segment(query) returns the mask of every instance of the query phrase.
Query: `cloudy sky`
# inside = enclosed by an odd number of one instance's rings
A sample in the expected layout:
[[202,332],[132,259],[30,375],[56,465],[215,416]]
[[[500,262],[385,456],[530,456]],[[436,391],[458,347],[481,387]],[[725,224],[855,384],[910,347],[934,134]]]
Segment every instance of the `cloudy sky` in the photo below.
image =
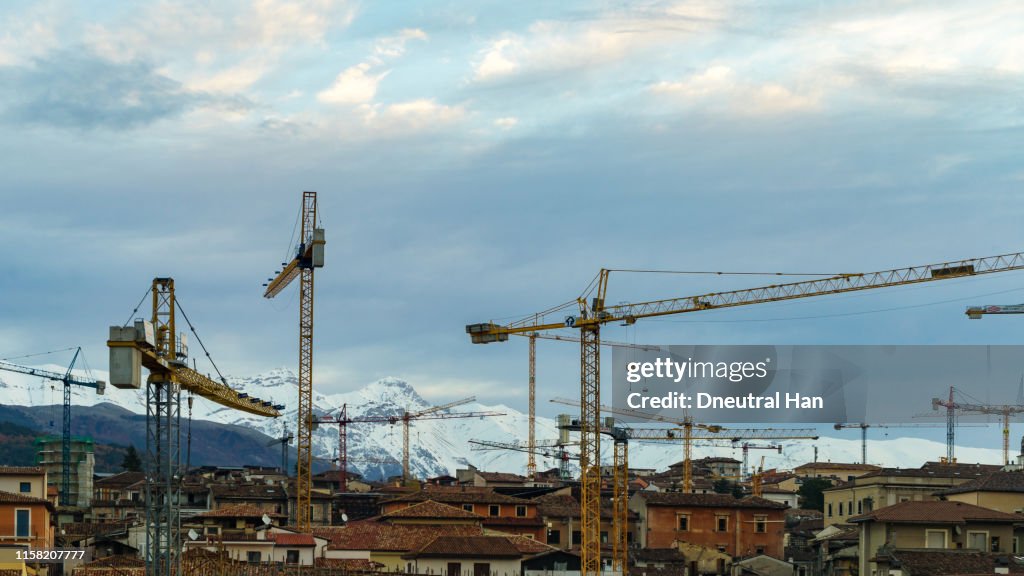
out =
[[[5,2],[0,17],[0,358],[81,344],[92,368],[106,369],[106,327],[127,321],[153,276],[174,276],[182,303],[223,371],[238,376],[297,364],[297,290],[264,301],[260,285],[286,260],[303,190],[317,190],[327,237],[327,266],[316,274],[316,386],[327,394],[354,389],[383,376],[406,377],[429,399],[441,402],[471,394],[526,410],[526,342],[472,347],[463,325],[530,314],[576,297],[600,268],[826,273],[866,271],[1022,250],[1024,7],[1020,2],[521,2],[169,1],[110,4],[97,13],[75,1]],[[968,322],[961,313],[968,304],[1024,301],[1024,276],[1012,273],[930,285],[652,320],[606,330],[605,338],[638,343],[1020,343],[1024,327],[1013,316]],[[772,283],[775,277],[613,275],[608,296],[615,303]],[[576,391],[578,352],[573,344],[546,342],[539,346],[538,377],[542,400]]]

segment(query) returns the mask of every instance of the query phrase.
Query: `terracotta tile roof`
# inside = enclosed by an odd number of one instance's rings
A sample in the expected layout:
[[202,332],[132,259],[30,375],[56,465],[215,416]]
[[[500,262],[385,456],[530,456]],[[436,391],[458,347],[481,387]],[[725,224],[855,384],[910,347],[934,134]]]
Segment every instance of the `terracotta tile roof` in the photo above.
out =
[[735,508],[773,509],[787,509],[788,505],[756,497],[749,497],[738,499],[728,494],[700,494],[665,492],[637,492],[648,505],[696,507]]
[[378,571],[386,565],[366,559],[328,558],[314,558],[314,566],[317,568],[327,568],[337,570],[344,572],[365,572]]
[[313,534],[330,540],[329,549],[338,550],[382,551],[407,552],[421,548],[438,535],[483,535],[483,529],[479,525],[451,524],[418,525],[400,524],[393,524],[375,519],[368,519],[350,522],[344,527],[313,527]]
[[286,518],[288,515],[271,512],[267,512],[252,504],[236,504],[221,507],[214,510],[193,516],[193,518],[261,518],[265,514],[272,518]]
[[487,517],[483,518],[483,526],[518,527],[537,527],[545,525],[541,517],[502,517]]
[[0,475],[41,475],[45,474],[45,470],[41,467],[35,466],[31,467],[9,466],[0,466]]
[[79,566],[74,569],[74,574],[77,576],[81,575],[88,576],[143,576],[145,573],[145,561],[133,556],[116,555],[99,559]]
[[387,514],[383,515],[382,518],[388,518],[411,519],[415,518],[424,519],[470,519],[481,520],[482,516],[465,510],[460,507],[453,506],[431,500],[427,500]]
[[[570,495],[547,494],[534,499],[538,507],[538,517],[563,518],[580,518],[580,506],[578,501]],[[601,513],[602,518],[610,519],[612,516],[610,505],[602,506]],[[636,517],[635,512],[629,511],[630,517]]]
[[108,477],[99,479],[94,482],[94,489],[109,488],[123,488],[144,480],[144,474],[141,472],[125,471]]
[[0,491],[0,503],[29,504],[42,504],[44,505],[49,504],[49,500],[42,498],[37,498],[15,493]]
[[519,552],[525,555],[535,555],[559,549],[532,538],[520,535],[514,535],[512,536],[505,536],[516,548]]
[[295,533],[286,533],[288,532],[276,533],[272,532],[267,534],[267,539],[275,542],[276,545],[284,546],[311,547],[315,546],[316,542],[313,535],[309,534]]
[[477,471],[476,474],[486,481],[489,482],[505,482],[524,483],[528,481],[526,477],[511,473],[499,472],[489,472]]
[[899,561],[904,572],[913,575],[943,576],[983,574],[989,575],[994,574],[1000,558],[1004,560],[1005,564],[1011,574],[1024,574],[1024,567],[1010,556],[970,550],[925,550],[896,550],[890,553],[888,557]]
[[255,484],[214,484],[210,486],[211,494],[216,498],[220,499],[277,500],[287,500],[287,495],[283,487],[279,485]]
[[806,471],[822,469],[862,471],[876,471],[882,468],[876,465],[853,463],[825,462],[812,462],[795,467],[793,471]]
[[980,492],[1002,492],[1019,493],[1024,492],[1024,471],[1015,471],[1003,472],[996,472],[974,479],[952,488],[941,491],[939,494],[954,494],[979,491]]
[[438,536],[409,556],[420,557],[447,557],[456,558],[460,557],[491,558],[520,558],[522,554],[513,543],[503,536]]
[[395,502],[421,502],[429,500],[449,504],[477,503],[484,504],[531,504],[530,500],[518,498],[495,492],[491,488],[481,487],[457,486],[436,486],[428,485],[422,490],[388,500],[384,504]]
[[870,521],[908,523],[948,523],[959,524],[978,521],[1004,523],[1024,522],[1024,516],[1007,513],[960,502],[944,501],[909,501],[881,508],[869,513],[850,518],[848,522],[855,523]]

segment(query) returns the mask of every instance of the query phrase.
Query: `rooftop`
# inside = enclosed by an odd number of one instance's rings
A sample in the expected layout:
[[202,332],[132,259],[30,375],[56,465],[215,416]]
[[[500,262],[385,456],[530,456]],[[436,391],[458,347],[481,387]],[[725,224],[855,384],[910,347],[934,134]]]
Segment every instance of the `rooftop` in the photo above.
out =
[[267,512],[254,505],[248,504],[234,504],[220,507],[214,510],[193,516],[193,518],[261,518],[265,514],[272,518],[287,518],[286,514]]
[[972,550],[959,550],[915,549],[913,550],[897,550],[890,553],[887,557],[899,561],[904,572],[914,575],[945,576],[983,574],[994,574],[1001,558],[1011,574],[1024,574],[1024,567],[1008,555],[1001,555]]
[[666,492],[637,492],[639,496],[646,501],[647,505],[729,508],[784,509],[789,507],[784,504],[753,496],[738,499],[728,494],[701,494]]
[[1000,471],[991,473],[964,483],[956,487],[941,491],[940,494],[955,494],[971,492],[1002,492],[1019,493],[1024,492],[1024,471],[1012,471],[1004,472]]
[[942,501],[908,501],[878,509],[872,512],[850,518],[848,522],[855,523],[870,521],[902,523],[937,523],[960,524],[971,522],[986,522],[1005,523],[1024,522],[1024,515],[1012,514],[960,502]]
[[437,502],[433,500],[427,500],[381,516],[382,519],[414,519],[418,518],[427,519],[458,519],[481,520],[482,516],[465,510],[461,508],[442,503]]

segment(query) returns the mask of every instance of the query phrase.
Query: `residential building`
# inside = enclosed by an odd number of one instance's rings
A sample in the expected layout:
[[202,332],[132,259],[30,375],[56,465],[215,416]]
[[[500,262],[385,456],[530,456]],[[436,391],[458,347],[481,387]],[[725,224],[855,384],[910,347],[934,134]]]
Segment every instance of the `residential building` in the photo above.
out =
[[783,558],[786,505],[756,497],[737,498],[724,494],[700,494],[666,493],[639,491],[630,498],[629,508],[638,514],[639,541],[640,547],[657,548],[675,548],[682,542],[715,550],[733,557],[745,557],[764,554],[776,558]]
[[41,499],[47,499],[47,474],[45,469],[38,466],[32,467],[0,466],[0,491]]
[[936,496],[945,500],[962,502],[1010,513],[1024,513],[1024,470],[994,472],[963,483],[958,486],[938,492]]
[[48,499],[12,492],[0,491],[0,546],[17,546],[35,549],[52,548],[54,532],[51,523],[51,515],[56,511]]
[[446,576],[490,576],[495,573],[504,576],[520,576],[523,553],[507,538],[499,536],[437,536],[420,548],[402,556],[407,561],[406,572],[414,574],[440,574]]
[[884,468],[863,474],[851,481],[823,490],[824,500],[825,525],[846,524],[851,517],[868,513],[876,509],[907,501],[937,500],[936,492],[957,486],[990,474],[993,468],[982,465],[945,465],[927,464],[920,468]]
[[414,504],[429,500],[450,505],[472,513],[480,515],[483,519],[482,524],[486,528],[512,534],[526,535],[542,541],[545,536],[545,526],[538,514],[536,501],[498,493],[491,488],[468,486],[439,486],[427,485],[421,490],[394,498],[381,503],[381,513],[385,515]]
[[859,526],[859,573],[865,575],[876,574],[881,567],[876,559],[881,553],[897,550],[931,549],[946,550],[968,549],[999,554],[1010,554],[1013,543],[1014,528],[1024,517],[960,502],[934,501],[907,501],[878,509],[850,519],[850,523]]
[[881,467],[868,464],[845,463],[835,462],[811,462],[794,468],[793,473],[800,478],[817,478],[836,479],[842,482],[852,481],[853,479],[868,473],[878,471]]

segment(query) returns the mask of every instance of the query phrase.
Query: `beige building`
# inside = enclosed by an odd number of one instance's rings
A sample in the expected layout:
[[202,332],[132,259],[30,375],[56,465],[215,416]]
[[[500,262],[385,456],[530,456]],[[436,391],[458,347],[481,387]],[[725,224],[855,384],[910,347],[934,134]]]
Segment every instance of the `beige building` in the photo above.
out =
[[979,552],[1005,554],[1010,552],[1013,544],[1014,525],[1022,521],[1021,516],[959,502],[939,501],[907,501],[850,518],[850,522],[860,527],[859,558],[859,573],[866,576],[877,574],[880,566],[875,557],[896,551],[928,549],[945,550],[971,549]]
[[43,500],[47,499],[47,475],[45,469],[41,467],[30,467],[0,466],[0,492],[6,492]]
[[793,471],[796,476],[800,478],[818,478],[835,479],[842,482],[851,481],[855,478],[871,472],[881,471],[881,467],[873,465],[865,464],[830,462],[812,462],[796,467]]
[[1024,513],[1024,471],[1020,470],[997,472],[964,483],[956,487],[942,491],[937,494],[940,498],[947,500],[967,503],[1009,513]]
[[[91,438],[72,437],[70,442],[69,493],[66,501],[59,501],[59,505],[80,508],[90,508],[94,489],[93,481],[95,468],[94,444]],[[45,468],[48,474],[49,485],[61,488],[63,469],[63,445],[62,438],[58,436],[49,436],[36,439],[36,464]]]
[[866,473],[852,480],[824,490],[824,526],[847,523],[851,517],[903,502],[937,500],[936,493],[982,477],[992,472],[989,468],[981,465],[926,465],[921,468],[915,469],[885,468]]

